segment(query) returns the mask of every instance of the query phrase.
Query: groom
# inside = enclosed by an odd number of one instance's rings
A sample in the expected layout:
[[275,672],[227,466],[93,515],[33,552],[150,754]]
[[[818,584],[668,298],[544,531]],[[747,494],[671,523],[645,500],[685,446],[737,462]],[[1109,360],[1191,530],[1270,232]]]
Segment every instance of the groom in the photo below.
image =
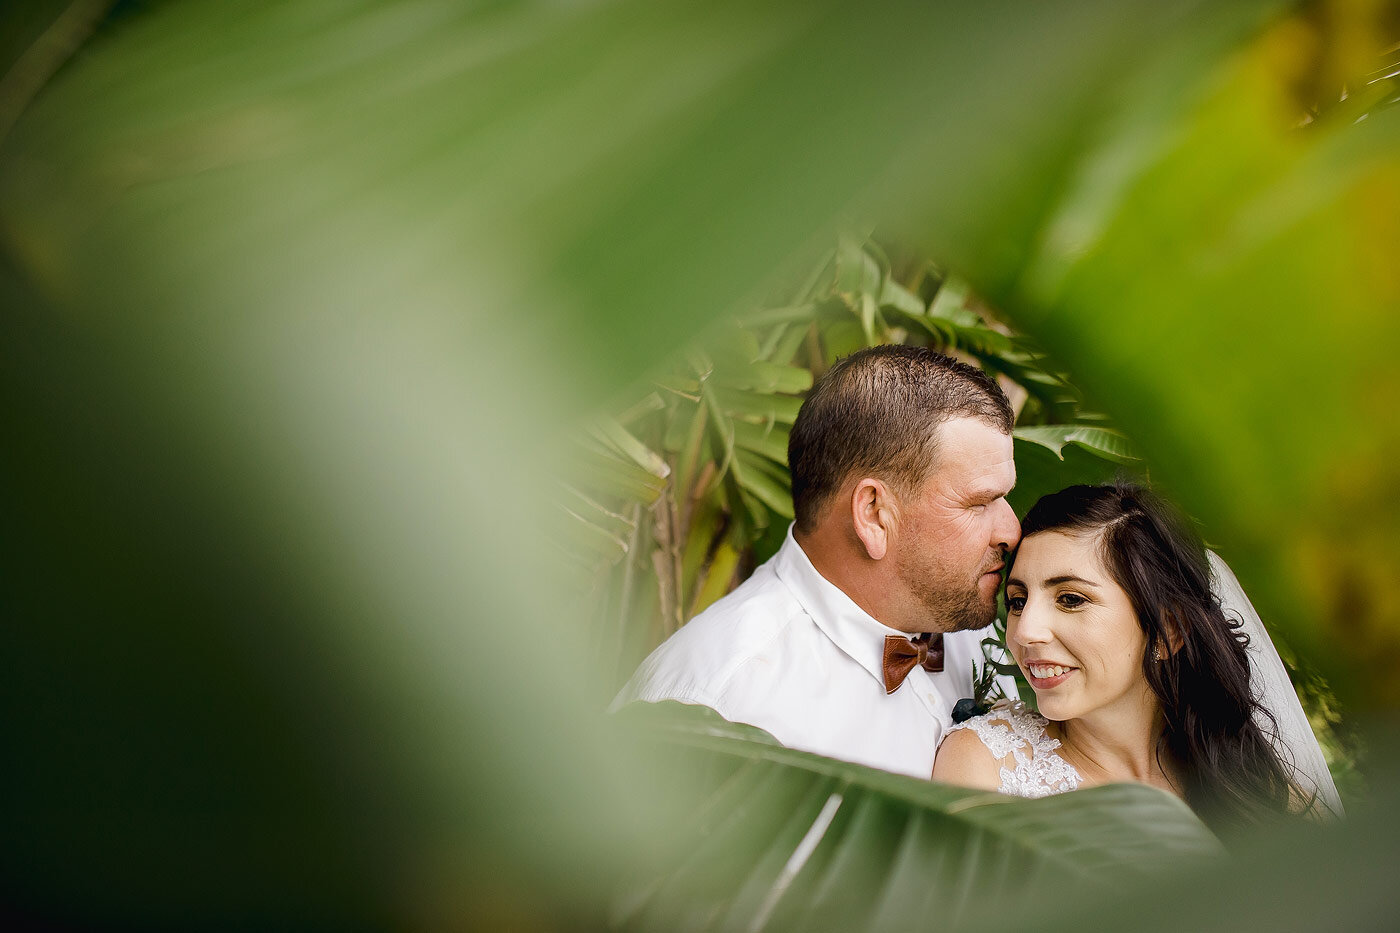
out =
[[787,746],[925,778],[931,775],[934,753],[959,698],[971,696],[971,669],[995,612],[1000,569],[1019,536],[1019,525],[1005,497],[1014,484],[1011,405],[995,382],[980,370],[927,349],[878,345],[842,359],[814,386],[796,418],[789,446],[795,520],[780,550],[737,589],[694,618],[647,658],[614,703],[672,700],[711,707],[729,720],[759,726]]

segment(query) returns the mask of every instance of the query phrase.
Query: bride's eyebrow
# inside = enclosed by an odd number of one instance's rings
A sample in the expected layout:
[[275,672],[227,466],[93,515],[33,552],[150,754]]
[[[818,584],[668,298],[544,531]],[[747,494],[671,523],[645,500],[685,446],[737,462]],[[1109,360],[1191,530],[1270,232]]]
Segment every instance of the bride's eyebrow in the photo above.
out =
[[1044,581],[1044,585],[1051,586],[1069,582],[1082,584],[1092,588],[1098,588],[1098,584],[1077,576],[1068,574],[1048,578]]

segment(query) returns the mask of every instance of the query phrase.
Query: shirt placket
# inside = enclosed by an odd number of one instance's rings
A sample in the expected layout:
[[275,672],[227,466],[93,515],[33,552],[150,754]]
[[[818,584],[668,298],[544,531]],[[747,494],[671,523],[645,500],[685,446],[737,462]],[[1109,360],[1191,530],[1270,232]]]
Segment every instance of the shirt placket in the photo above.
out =
[[933,682],[932,676],[922,668],[916,667],[908,676],[908,685],[914,688],[915,695],[928,711],[937,719],[946,722],[951,720],[951,708]]

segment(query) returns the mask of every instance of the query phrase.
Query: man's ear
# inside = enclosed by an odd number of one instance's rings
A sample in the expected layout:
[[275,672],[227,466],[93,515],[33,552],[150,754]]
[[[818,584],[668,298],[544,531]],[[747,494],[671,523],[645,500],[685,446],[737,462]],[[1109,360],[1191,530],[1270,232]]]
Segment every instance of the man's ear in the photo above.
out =
[[897,514],[896,505],[893,494],[886,484],[874,478],[864,477],[857,481],[851,495],[851,504],[853,527],[867,554],[872,560],[882,560],[887,553],[895,530]]

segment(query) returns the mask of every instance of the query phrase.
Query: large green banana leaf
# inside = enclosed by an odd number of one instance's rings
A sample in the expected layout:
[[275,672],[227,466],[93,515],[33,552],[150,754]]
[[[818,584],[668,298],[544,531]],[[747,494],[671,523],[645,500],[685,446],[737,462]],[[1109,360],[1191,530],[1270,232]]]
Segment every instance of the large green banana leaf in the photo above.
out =
[[[620,929],[695,930],[1028,930],[1253,931],[1384,930],[1393,928],[1395,901],[1388,854],[1400,825],[1396,788],[1378,789],[1375,800],[1354,810],[1345,828],[1303,819],[1229,838],[1228,854],[1185,806],[1171,796],[1137,785],[1111,785],[1039,800],[1025,800],[934,784],[786,749],[755,728],[726,722],[708,709],[667,704],[629,706],[619,715],[653,747],[638,779],[668,781],[683,809],[655,826],[648,865],[627,880],[613,906],[612,923]],[[1395,747],[1377,749],[1377,769],[1393,774]]]
[[634,704],[619,714],[658,745],[656,767],[641,774],[687,792],[682,819],[655,830],[669,835],[654,862],[625,886],[614,913],[615,923],[626,929],[667,930],[849,929],[894,930],[942,928],[975,929],[979,920],[1031,911],[1052,900],[1103,898],[1114,889],[1205,863],[1226,864],[1220,844],[1180,800],[1141,785],[1116,785],[1033,801],[941,785],[783,748],[757,729],[727,722],[709,709],[669,704]]

